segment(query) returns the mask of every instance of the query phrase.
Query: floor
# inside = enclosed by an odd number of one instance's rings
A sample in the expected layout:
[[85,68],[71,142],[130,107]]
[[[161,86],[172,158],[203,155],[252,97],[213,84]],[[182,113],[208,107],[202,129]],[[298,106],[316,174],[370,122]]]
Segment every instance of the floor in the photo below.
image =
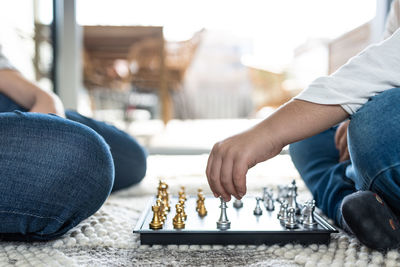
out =
[[[326,245],[315,245],[305,246],[289,244],[285,246],[261,246],[233,245],[228,246],[210,245],[187,245],[149,246],[140,244],[138,235],[132,233],[133,228],[151,196],[155,194],[159,178],[166,180],[172,194],[176,194],[180,186],[185,186],[189,195],[194,195],[198,188],[202,188],[206,194],[210,193],[204,173],[208,154],[197,154],[182,144],[190,144],[199,149],[209,150],[213,142],[256,122],[254,121],[228,121],[225,126],[220,123],[210,123],[193,121],[177,122],[162,128],[157,135],[148,135],[148,145],[153,152],[163,146],[169,151],[173,148],[188,152],[184,155],[162,155],[152,153],[148,158],[148,172],[143,182],[138,185],[111,195],[100,210],[59,239],[51,242],[34,243],[0,242],[0,266],[162,266],[311,266],[400,266],[400,255],[398,249],[384,253],[370,250],[353,238],[342,232],[333,235],[330,243]],[[261,194],[261,187],[268,186],[274,188],[278,185],[287,184],[295,177],[299,188],[299,202],[310,199],[310,194],[294,168],[288,155],[283,154],[256,166],[249,171],[247,183],[249,194]],[[139,133],[140,126],[129,128]],[[160,142],[164,139],[173,141]]]

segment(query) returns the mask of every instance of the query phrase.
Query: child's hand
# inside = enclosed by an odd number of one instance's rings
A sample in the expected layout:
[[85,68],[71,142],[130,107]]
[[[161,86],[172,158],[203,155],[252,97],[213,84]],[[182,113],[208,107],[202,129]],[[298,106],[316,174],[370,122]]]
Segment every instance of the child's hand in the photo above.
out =
[[340,159],[339,157],[339,162],[342,162],[350,159],[348,148],[347,137],[347,131],[349,124],[349,120],[340,124],[336,131],[335,136],[335,143],[336,147],[339,151]]
[[246,194],[246,174],[249,168],[278,154],[282,148],[278,143],[273,141],[261,126],[257,126],[245,132],[234,136],[233,136],[215,144],[209,156],[206,172],[210,187],[213,192],[215,197],[221,196],[225,201],[229,201],[232,195],[240,199]]

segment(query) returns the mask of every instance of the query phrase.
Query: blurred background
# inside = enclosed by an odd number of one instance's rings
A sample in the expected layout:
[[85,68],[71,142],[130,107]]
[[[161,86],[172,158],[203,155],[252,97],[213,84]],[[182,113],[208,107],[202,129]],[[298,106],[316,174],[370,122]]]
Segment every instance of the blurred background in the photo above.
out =
[[135,136],[153,154],[192,154],[207,153],[216,141],[246,129],[267,116],[275,109],[293,97],[317,77],[330,74],[368,45],[380,41],[391,0],[385,0],[236,0],[200,1],[166,0],[9,0],[0,2],[0,43],[6,56],[29,79],[45,89],[53,91],[59,95],[67,108],[75,109],[84,114],[111,123]]

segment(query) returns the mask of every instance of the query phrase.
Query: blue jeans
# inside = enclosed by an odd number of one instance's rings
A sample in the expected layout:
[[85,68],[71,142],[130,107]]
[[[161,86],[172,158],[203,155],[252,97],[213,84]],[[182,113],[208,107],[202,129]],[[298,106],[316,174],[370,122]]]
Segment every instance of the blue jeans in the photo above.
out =
[[400,98],[400,88],[395,88],[383,92],[373,97],[356,112],[352,115],[348,130],[348,144],[350,156],[350,160],[343,162],[339,162],[339,152],[335,146],[334,138],[337,126],[310,138],[294,143],[290,147],[290,154],[295,165],[305,183],[312,193],[318,207],[339,225],[341,218],[340,206],[344,197],[359,190],[368,190],[379,194],[392,209],[395,213],[400,214],[400,108],[399,104]]
[[0,238],[8,240],[46,240],[53,239],[62,235],[83,220],[96,212],[102,205],[111,192],[140,182],[146,173],[146,154],[142,147],[130,136],[110,125],[84,117],[73,111],[66,111],[67,120],[54,115],[29,113],[4,95],[0,94]]

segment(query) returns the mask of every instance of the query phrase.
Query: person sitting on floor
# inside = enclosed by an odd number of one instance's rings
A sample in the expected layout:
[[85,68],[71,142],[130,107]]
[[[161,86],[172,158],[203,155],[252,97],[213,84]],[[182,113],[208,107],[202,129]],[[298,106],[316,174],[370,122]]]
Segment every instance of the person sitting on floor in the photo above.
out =
[[[400,0],[393,2],[387,25],[386,35],[390,36],[381,43],[370,46],[330,76],[318,78],[303,92],[253,128],[215,144],[209,156],[206,172],[210,187],[216,197],[222,196],[228,202],[232,195],[240,199],[246,192],[246,174],[248,169],[260,162],[267,160],[279,154],[283,147],[290,144],[290,153],[293,161],[305,183],[312,193],[318,207],[338,225],[355,236],[366,246],[376,249],[400,248],[400,142],[398,138],[400,134],[400,29]],[[348,118],[351,119],[338,126],[334,126]]]
[[8,240],[50,240],[60,236],[94,213],[100,208],[111,192],[139,183],[144,178],[146,171],[146,152],[131,136],[108,124],[85,117],[72,110],[64,110],[63,105],[58,97],[39,88],[24,78],[3,55],[0,48],[0,238]]

